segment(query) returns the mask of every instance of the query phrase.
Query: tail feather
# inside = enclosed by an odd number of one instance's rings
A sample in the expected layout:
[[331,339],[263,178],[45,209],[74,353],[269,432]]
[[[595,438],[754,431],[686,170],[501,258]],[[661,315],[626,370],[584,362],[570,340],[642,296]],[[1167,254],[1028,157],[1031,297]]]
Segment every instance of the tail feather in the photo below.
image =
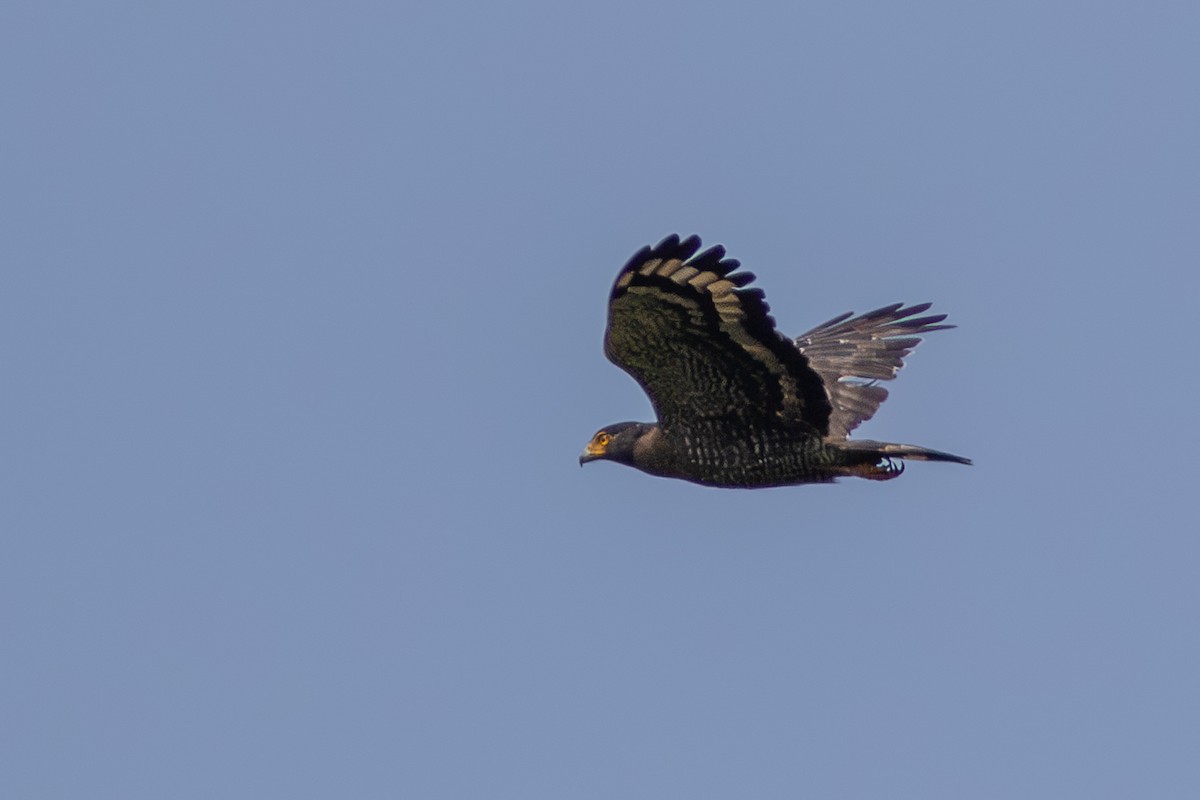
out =
[[912,445],[882,442],[867,440],[841,442],[841,446],[847,450],[874,456],[879,459],[888,458],[895,458],[928,461],[950,462],[968,465],[972,464],[971,459],[941,451]]

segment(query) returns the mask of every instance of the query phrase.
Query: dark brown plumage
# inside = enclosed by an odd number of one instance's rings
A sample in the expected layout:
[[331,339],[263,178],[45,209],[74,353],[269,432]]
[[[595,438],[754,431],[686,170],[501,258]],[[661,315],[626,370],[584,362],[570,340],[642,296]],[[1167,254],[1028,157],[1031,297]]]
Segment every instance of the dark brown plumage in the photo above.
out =
[[747,287],[755,278],[717,246],[700,253],[700,238],[671,235],[654,247],[644,247],[622,268],[611,291],[604,351],[610,360],[634,377],[649,396],[658,419],[656,423],[625,422],[605,427],[593,437],[579,462],[608,459],[654,474],[716,486],[749,488],[823,482],[849,475],[885,481],[903,473],[903,459],[972,463],[966,458],[910,445],[846,439],[851,430],[874,415],[888,392],[875,381],[893,379],[922,334],[954,326],[941,324],[946,315],[922,315],[931,304],[888,306],[862,315],[842,314],[791,341],[778,332],[761,289]]

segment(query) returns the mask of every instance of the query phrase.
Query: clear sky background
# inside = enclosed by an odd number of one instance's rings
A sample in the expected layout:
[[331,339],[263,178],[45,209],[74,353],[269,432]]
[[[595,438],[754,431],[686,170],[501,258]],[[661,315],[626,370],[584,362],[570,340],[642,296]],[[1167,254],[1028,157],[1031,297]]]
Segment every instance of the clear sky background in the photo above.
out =
[[[5,269],[0,300],[0,796],[11,798],[1192,798],[1200,796],[1200,578],[1195,343],[1200,257],[1200,5],[1182,2],[515,3],[7,3],[0,12],[0,251]],[[923,444],[974,457],[976,467],[913,463],[901,480],[755,491],[712,490],[575,459],[598,426],[651,415],[641,390],[601,354],[606,291],[632,252],[674,231],[722,243],[758,276],[782,330],[795,334],[840,312],[930,299],[959,326],[923,343],[862,436]]]

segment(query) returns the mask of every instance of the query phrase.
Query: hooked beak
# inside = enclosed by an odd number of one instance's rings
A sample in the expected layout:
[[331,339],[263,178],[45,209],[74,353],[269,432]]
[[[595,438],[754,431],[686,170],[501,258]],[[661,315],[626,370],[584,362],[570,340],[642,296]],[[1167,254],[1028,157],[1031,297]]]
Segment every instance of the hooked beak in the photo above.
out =
[[581,467],[588,462],[602,458],[605,453],[605,449],[591,442],[579,457],[579,463]]

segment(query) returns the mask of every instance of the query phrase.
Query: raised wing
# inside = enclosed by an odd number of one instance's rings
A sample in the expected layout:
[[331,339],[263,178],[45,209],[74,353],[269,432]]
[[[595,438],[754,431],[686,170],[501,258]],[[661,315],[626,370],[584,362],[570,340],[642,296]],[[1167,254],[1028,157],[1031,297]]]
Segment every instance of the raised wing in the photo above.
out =
[[875,383],[880,380],[892,380],[903,365],[903,360],[921,340],[918,335],[955,326],[940,324],[947,316],[943,314],[918,316],[930,308],[930,302],[906,307],[899,302],[858,316],[846,313],[818,326],[797,338],[794,342],[808,359],[810,367],[822,377],[833,408],[829,421],[828,436],[843,439],[862,422],[871,418],[888,395],[887,390]]
[[642,248],[619,273],[611,293],[604,351],[610,360],[634,377],[647,393],[662,425],[686,427],[690,419],[738,419],[746,425],[806,424],[824,435],[833,409],[820,378],[797,347],[777,331],[761,290],[743,288],[753,280],[753,274],[735,272],[740,262],[724,258],[725,251],[719,245],[696,255],[701,245],[699,237],[680,238],[673,234],[652,248]]

